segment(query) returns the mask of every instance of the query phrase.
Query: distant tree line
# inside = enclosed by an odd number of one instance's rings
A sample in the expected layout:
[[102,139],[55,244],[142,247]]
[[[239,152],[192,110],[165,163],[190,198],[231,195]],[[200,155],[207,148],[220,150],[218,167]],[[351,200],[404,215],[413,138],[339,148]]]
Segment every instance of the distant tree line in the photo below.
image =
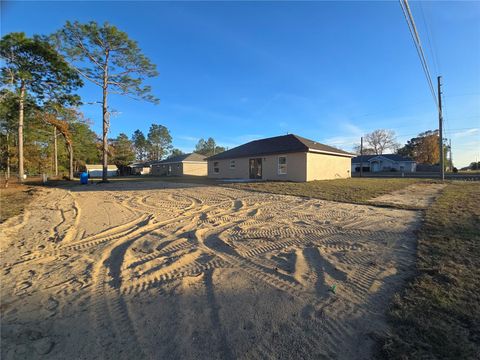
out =
[[[117,138],[108,140],[111,146],[110,156],[113,158],[113,163],[119,168],[121,173],[125,172],[125,168],[133,162],[137,162],[158,161],[166,158],[170,158],[184,154],[181,150],[172,146],[172,137],[167,127],[159,124],[152,124],[146,136],[140,129],[135,130],[130,139],[123,133],[119,134]],[[196,145],[194,151],[203,155],[208,156],[225,151],[223,147],[216,145],[215,140],[211,137],[206,140],[201,138]]]

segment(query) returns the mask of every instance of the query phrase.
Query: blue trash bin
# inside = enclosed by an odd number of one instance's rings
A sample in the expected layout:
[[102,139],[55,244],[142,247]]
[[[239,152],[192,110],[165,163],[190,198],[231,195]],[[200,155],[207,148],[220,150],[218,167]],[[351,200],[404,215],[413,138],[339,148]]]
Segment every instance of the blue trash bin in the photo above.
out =
[[88,184],[88,173],[86,172],[82,172],[80,175],[80,183],[83,184]]

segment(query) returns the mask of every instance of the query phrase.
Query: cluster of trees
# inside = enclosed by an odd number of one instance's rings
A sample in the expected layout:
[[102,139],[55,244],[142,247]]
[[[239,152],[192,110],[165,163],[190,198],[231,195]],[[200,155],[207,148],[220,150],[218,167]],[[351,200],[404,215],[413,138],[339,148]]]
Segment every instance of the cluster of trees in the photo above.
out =
[[169,131],[165,126],[157,124],[152,124],[146,137],[142,131],[137,129],[133,134],[130,140],[125,133],[120,133],[117,138],[109,140],[111,150],[110,155],[114,164],[118,167],[120,174],[124,174],[128,165],[135,161],[148,161],[159,160],[169,153],[171,155],[177,155],[181,151],[172,147],[172,138]]
[[[438,164],[440,160],[439,137],[439,130],[430,130],[422,133],[417,136],[408,140],[406,144],[402,148],[398,149],[398,154],[413,158],[417,163],[434,165],[432,164]],[[448,153],[446,145],[444,147],[444,157]],[[446,158],[444,163],[447,164]]]
[[[88,123],[77,109],[82,102],[76,91],[87,81],[99,87],[99,96],[102,107],[103,132],[100,151],[103,164],[103,180],[107,181],[107,167],[109,154],[116,151],[121,154],[118,148],[109,149],[108,133],[110,113],[108,102],[109,94],[119,94],[156,103],[159,101],[151,93],[150,87],[143,85],[144,79],[157,75],[156,68],[140,50],[136,42],[130,39],[127,34],[107,23],[100,25],[94,22],[84,24],[67,22],[63,28],[49,36],[38,36],[28,37],[23,33],[10,33],[0,39],[0,55],[3,61],[0,80],[3,87],[0,100],[1,115],[0,124],[2,143],[2,166],[9,175],[11,163],[15,163],[19,178],[23,182],[26,165],[28,172],[42,172],[47,164],[65,164],[62,160],[62,150],[66,150],[69,159],[65,166],[69,171],[69,178],[73,177],[75,162],[98,160],[97,139],[89,128]],[[57,147],[57,133],[64,139],[64,146]],[[157,144],[156,153],[159,157],[161,146]],[[90,149],[82,152],[84,146]]]
[[[182,154],[181,150],[173,148],[169,130],[164,125],[152,124],[146,137],[139,129],[130,138],[122,132],[116,139],[109,139],[110,115],[108,100],[111,94],[124,95],[158,104],[158,99],[151,94],[151,88],[143,84],[145,79],[157,75],[156,67],[141,51],[136,42],[130,39],[127,34],[109,24],[67,22],[64,27],[49,36],[38,36],[28,37],[23,33],[11,33],[3,36],[0,42],[0,55],[3,61],[1,70],[0,115],[0,135],[1,145],[0,166],[9,178],[11,171],[18,173],[19,179],[23,182],[25,172],[30,174],[51,173],[56,174],[68,172],[69,178],[85,164],[103,162],[103,180],[107,181],[107,163],[113,162],[123,171],[127,165],[134,161],[159,160],[167,156],[176,156]],[[90,128],[90,124],[77,109],[82,103],[77,91],[85,82],[89,82],[99,88],[97,103],[101,104],[103,134],[99,138]],[[216,144],[212,138],[198,140],[195,151],[208,156],[226,150]]]
[[146,137],[142,131],[137,129],[132,136],[132,145],[134,149],[134,158],[139,161],[154,160],[159,160],[170,152],[174,151],[175,153],[179,151],[178,149],[172,149],[172,138],[169,131],[164,125],[152,124]]
[[470,165],[464,168],[461,169],[464,170],[480,170],[480,162],[474,162],[470,163]]
[[[169,131],[165,126],[157,124],[151,124],[147,137],[139,128],[133,133],[130,139],[127,135],[123,133],[119,134],[117,138],[109,140],[110,147],[109,154],[112,159],[114,164],[118,167],[120,174],[127,174],[127,166],[133,162],[157,161],[166,158],[170,158],[184,154],[180,149],[173,148],[172,143],[172,137]],[[206,156],[210,156],[225,151],[225,148],[217,145],[214,139],[210,137],[206,140],[201,138],[196,145],[194,151]]]
[[225,151],[226,149],[223,147],[217,145],[215,141],[212,137],[210,137],[206,140],[202,138],[198,141],[198,142],[195,147],[195,152],[206,156],[211,156]]
[[[412,138],[403,146],[398,143],[395,132],[392,130],[379,129],[367,134],[363,136],[364,142],[363,150],[361,153],[361,148],[359,144],[355,145],[354,150],[357,154],[370,155],[380,155],[387,152],[394,153],[414,159],[417,163],[434,165],[440,163],[439,138],[439,134],[438,130],[430,130],[423,132]],[[449,148],[445,145],[444,149],[445,163],[447,164],[446,158]]]

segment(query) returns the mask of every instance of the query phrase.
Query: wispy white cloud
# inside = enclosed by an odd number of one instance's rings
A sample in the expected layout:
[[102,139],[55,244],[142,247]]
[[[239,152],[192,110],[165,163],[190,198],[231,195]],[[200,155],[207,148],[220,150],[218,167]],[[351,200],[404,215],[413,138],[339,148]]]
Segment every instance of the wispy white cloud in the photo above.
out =
[[178,139],[190,142],[196,142],[200,139],[197,137],[185,135],[177,135],[176,138],[178,138]]
[[355,145],[359,143],[359,138],[355,136],[337,136],[335,137],[325,138],[321,140],[320,141],[325,144],[328,145],[340,148],[348,151],[352,150]]
[[461,131],[454,132],[452,135],[454,138],[458,138],[470,136],[477,134],[480,134],[480,129],[478,128],[471,128],[473,129],[469,129]]
[[250,119],[243,117],[220,112],[218,112],[194,106],[185,105],[181,104],[171,104],[172,109],[181,114],[181,113],[201,119],[204,121],[208,121],[208,119],[214,120],[216,122],[220,121],[229,122],[246,122],[250,121]]
[[251,141],[256,140],[267,137],[263,134],[242,134],[244,135],[240,135],[233,137],[222,138],[217,141],[219,145],[230,149]]
[[463,167],[469,165],[471,162],[480,160],[480,129],[476,128],[464,131],[460,131],[452,135],[452,153],[453,162],[456,167]]
[[320,140],[321,142],[331,146],[338,147],[344,149],[348,151],[352,150],[354,146],[360,142],[360,137],[365,134],[365,131],[357,125],[347,120],[347,119],[343,117],[331,122],[337,124],[336,126],[339,130],[339,135],[324,138]]

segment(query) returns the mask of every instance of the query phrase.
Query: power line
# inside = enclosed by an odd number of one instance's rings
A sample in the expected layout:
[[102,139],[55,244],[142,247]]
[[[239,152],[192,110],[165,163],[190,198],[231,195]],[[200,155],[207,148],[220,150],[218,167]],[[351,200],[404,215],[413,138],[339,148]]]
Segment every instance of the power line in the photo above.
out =
[[432,56],[436,72],[439,73],[440,71],[440,66],[437,53],[432,31],[431,30],[427,23],[422,2],[424,1],[419,1],[420,8],[424,25],[426,30],[427,38],[431,56]]
[[437,96],[436,95],[433,84],[428,65],[421,43],[415,23],[408,4],[408,0],[399,0],[404,15],[411,35],[416,49],[420,59],[423,70],[425,75],[436,106],[438,108]]

